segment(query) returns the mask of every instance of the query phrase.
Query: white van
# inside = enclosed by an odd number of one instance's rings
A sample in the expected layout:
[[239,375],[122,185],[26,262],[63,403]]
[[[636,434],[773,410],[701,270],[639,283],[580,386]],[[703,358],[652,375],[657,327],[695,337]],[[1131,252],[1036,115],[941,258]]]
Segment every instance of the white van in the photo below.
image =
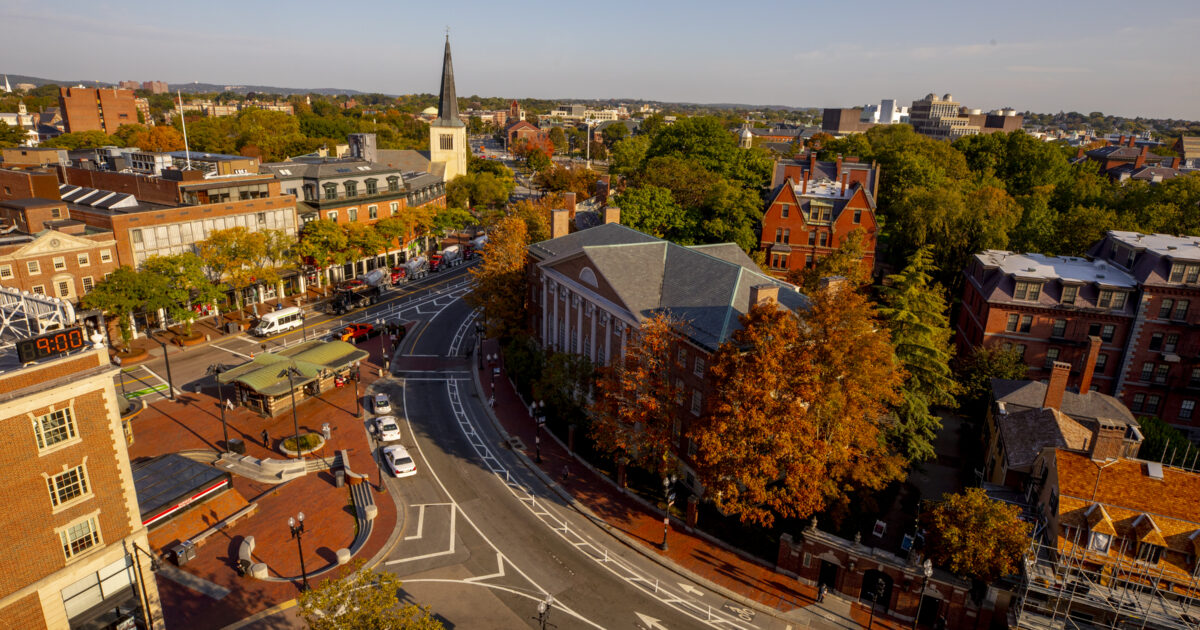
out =
[[303,324],[303,314],[301,309],[293,306],[265,314],[250,331],[254,336],[263,337],[298,328]]

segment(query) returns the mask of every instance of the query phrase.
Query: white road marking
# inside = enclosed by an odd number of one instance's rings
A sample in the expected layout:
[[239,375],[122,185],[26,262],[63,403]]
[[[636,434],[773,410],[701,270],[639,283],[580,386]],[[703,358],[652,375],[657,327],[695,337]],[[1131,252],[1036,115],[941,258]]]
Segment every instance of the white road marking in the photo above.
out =
[[418,508],[418,517],[416,535],[405,536],[405,540],[416,540],[422,538],[423,532],[423,524],[426,505],[420,505]]
[[644,625],[647,630],[658,629],[667,630],[667,628],[661,624],[660,620],[645,614],[634,611],[640,623]]
[[466,579],[463,581],[470,582],[475,582],[482,581],[497,577],[504,577],[505,574],[504,569],[504,555],[497,551],[497,559],[498,571],[495,573],[483,576],[478,576]]
[[693,595],[701,596],[703,595],[703,591],[688,583],[682,582],[678,582],[679,587],[686,592]]
[[[413,446],[426,464],[426,469],[440,488],[444,496],[450,498],[456,512],[461,512],[464,519],[486,543],[502,557],[502,553],[496,545],[482,531],[473,521],[467,513],[461,509],[436,472],[425,455],[418,441],[414,439]],[[509,561],[515,571],[526,581],[536,588],[542,597],[535,597],[513,590],[500,587],[496,585],[473,582],[470,584],[478,584],[491,588],[497,588],[528,597],[537,601],[542,601],[549,593],[515,564]],[[559,609],[586,624],[602,630],[603,626],[595,623],[564,605],[560,605]],[[407,405],[408,395],[404,395],[403,404],[405,422],[409,427],[410,435],[415,435]],[[461,582],[453,580],[430,580],[405,580],[409,581],[421,581]]]
[[223,346],[213,343],[211,346],[230,353],[237,356],[247,359],[251,359],[251,356],[237,351],[232,350]]
[[[168,381],[163,378],[155,372],[150,369],[144,365],[140,366],[147,371],[146,372],[155,377],[160,383],[169,385]],[[175,395],[179,395],[183,393],[182,391],[177,388],[172,388]]]
[[455,554],[456,549],[455,545],[456,541],[456,524],[457,504],[451,508],[449,549],[442,551],[406,558],[389,561],[384,564],[391,565]]

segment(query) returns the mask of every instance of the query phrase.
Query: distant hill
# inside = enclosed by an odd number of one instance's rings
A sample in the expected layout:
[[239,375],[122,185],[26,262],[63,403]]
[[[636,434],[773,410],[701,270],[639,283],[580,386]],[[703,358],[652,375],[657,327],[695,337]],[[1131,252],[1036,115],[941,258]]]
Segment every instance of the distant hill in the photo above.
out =
[[[255,85],[229,85],[194,82],[180,84],[170,83],[169,88],[173,92],[177,90],[190,93],[207,93],[228,91],[243,94],[251,92],[286,95],[299,94],[311,94],[334,95],[345,94],[350,95],[363,94],[363,92],[350,89],[325,88],[302,89]],[[70,86],[83,85],[87,87],[117,87],[117,82],[89,80],[60,80],[14,74],[8,74],[10,84],[29,83],[39,86],[47,84],[56,84],[62,86]]]

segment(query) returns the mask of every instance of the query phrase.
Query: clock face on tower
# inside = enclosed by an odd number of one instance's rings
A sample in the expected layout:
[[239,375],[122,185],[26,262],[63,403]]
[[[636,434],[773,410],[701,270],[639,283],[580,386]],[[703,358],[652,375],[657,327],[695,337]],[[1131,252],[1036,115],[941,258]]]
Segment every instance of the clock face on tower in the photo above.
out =
[[79,326],[54,331],[37,336],[20,340],[16,344],[19,361],[25,363],[62,355],[85,347],[89,344],[85,335]]

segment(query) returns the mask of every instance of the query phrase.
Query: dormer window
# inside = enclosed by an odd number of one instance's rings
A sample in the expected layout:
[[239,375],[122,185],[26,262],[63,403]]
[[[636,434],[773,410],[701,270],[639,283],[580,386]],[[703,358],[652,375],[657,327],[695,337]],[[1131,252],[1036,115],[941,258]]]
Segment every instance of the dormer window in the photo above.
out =
[[1028,282],[1018,281],[1015,286],[1014,293],[1014,299],[1021,300],[1035,301],[1039,298],[1041,289],[1041,283],[1035,282]]
[[1200,264],[1192,264],[1176,263],[1172,265],[1169,280],[1172,283],[1180,283],[1195,284],[1200,276]]
[[1112,537],[1110,535],[1096,532],[1091,532],[1089,539],[1088,549],[1103,554],[1107,554],[1110,546]]
[[1100,290],[1097,305],[1100,308],[1112,309],[1115,310],[1125,308],[1126,292],[1107,290]]
[[1137,556],[1138,560],[1151,564],[1157,564],[1160,560],[1163,549],[1161,546],[1144,542],[1138,544],[1138,551]]
[[1078,286],[1072,285],[1068,285],[1063,288],[1061,303],[1065,305],[1074,305],[1078,294]]

